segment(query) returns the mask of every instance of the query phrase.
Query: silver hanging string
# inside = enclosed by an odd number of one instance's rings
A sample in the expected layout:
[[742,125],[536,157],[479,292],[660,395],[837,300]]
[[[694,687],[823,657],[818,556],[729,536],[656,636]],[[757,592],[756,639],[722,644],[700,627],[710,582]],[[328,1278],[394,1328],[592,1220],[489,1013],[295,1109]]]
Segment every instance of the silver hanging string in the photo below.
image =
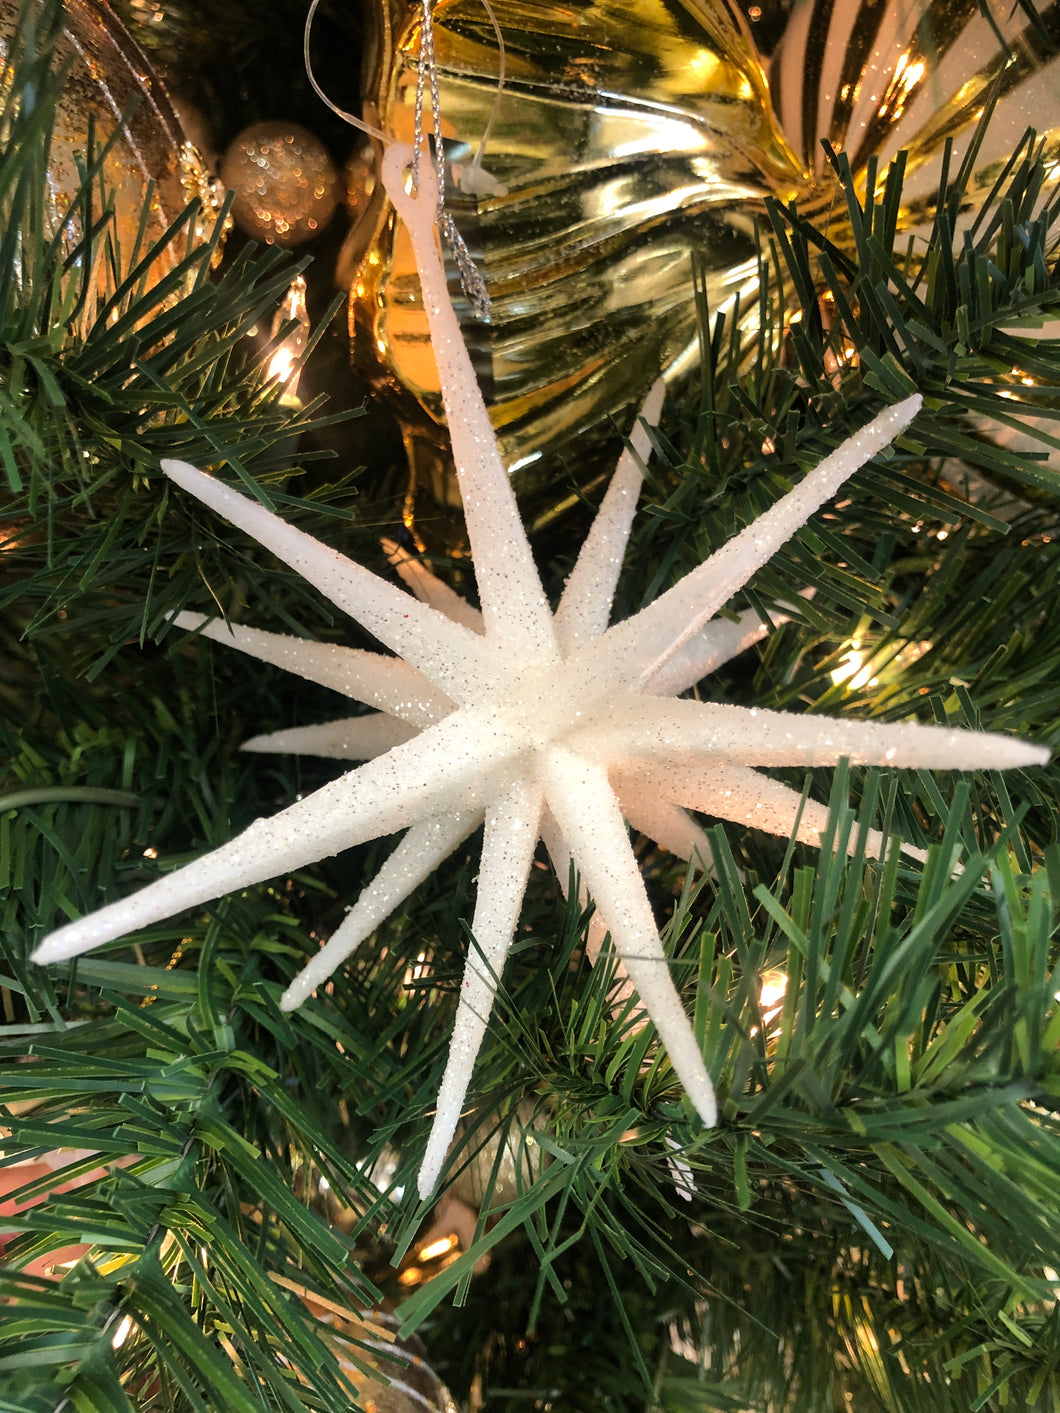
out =
[[[435,159],[438,176],[438,207],[436,219],[443,240],[453,254],[463,291],[469,300],[476,317],[485,322],[490,320],[491,302],[486,284],[444,203],[445,165],[441,129],[440,99],[431,6],[432,0],[421,0],[421,47],[416,83],[414,118],[414,144],[411,171],[413,190],[418,186],[421,152],[425,146],[423,115],[425,85],[429,81],[433,122]],[[306,72],[316,93],[329,108],[348,123],[385,144],[392,140],[391,136],[336,105],[323,90],[315,77],[310,52],[311,30],[320,0],[311,0],[304,29],[303,47]],[[481,166],[482,155],[496,115],[504,71],[503,38],[489,0],[482,0],[498,37],[501,67],[497,99],[473,165]],[[504,188],[493,182],[491,190],[503,192]]]
[[[419,60],[417,67],[414,112],[414,126],[413,157],[411,169],[412,191],[418,191],[421,153],[425,144],[423,117],[423,104],[426,75],[429,67],[437,71],[434,59],[433,24],[429,0],[423,0]],[[440,169],[439,174],[439,194],[443,186]],[[432,88],[436,81],[432,77]]]
[[429,86],[432,118],[434,159],[438,178],[438,204],[436,218],[440,234],[454,257],[462,288],[477,318],[488,323],[491,312],[491,301],[485,281],[474,261],[445,203],[445,174],[446,170],[442,132],[440,95],[433,29],[432,0],[422,0],[420,59],[417,73],[414,118],[414,151],[412,167],[413,188],[418,184],[420,154],[424,147],[423,108],[425,85]]

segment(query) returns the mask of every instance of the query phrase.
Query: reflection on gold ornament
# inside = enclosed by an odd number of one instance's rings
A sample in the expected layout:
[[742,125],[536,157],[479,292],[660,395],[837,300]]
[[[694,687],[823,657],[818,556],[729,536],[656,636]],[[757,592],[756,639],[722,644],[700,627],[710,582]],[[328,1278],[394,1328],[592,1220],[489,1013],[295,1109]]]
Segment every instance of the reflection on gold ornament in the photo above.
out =
[[[487,282],[493,310],[489,326],[461,318],[505,457],[524,490],[550,486],[565,450],[593,427],[610,434],[610,419],[639,401],[661,367],[678,371],[696,362],[692,259],[699,262],[715,307],[750,285],[755,268],[752,198],[796,180],[797,168],[769,112],[764,76],[746,25],[722,4],[688,8],[677,0],[590,0],[574,9],[499,2],[494,8],[505,40],[506,74],[483,163],[506,194],[473,198],[449,183],[445,198]],[[412,462],[438,495],[451,500],[438,385],[407,239],[382,199],[371,207],[352,237],[364,254],[350,289],[354,360],[360,369],[396,394]],[[497,99],[499,52],[492,25],[479,0],[441,0],[433,7],[443,129],[451,161],[463,167],[472,161]],[[365,117],[406,140],[411,136],[419,43],[418,6],[392,0],[376,10],[378,33]]]
[[[80,239],[80,224],[68,214],[81,185],[80,169],[89,159],[90,129],[96,152],[109,143],[97,186],[114,211],[107,235],[126,264],[156,243],[193,197],[202,200],[203,217],[191,233],[192,240],[205,239],[215,220],[220,204],[197,150],[189,141],[158,76],[116,16],[102,0],[65,0],[61,24],[54,37],[54,61],[68,71],[58,102],[46,178],[45,218],[50,232],[64,228],[71,250]],[[20,0],[0,0],[0,78],[4,92],[9,91],[11,50],[19,16]],[[187,249],[187,240],[170,243],[153,262],[147,284],[153,284],[174,268]],[[107,297],[111,273],[105,260],[97,263],[96,296]],[[141,231],[145,203],[150,193],[150,205]]]
[[870,159],[875,158],[881,172],[900,151],[907,151],[904,224],[909,228],[929,215],[940,185],[947,139],[955,144],[948,171],[953,178],[970,147],[977,124],[993,94],[997,102],[982,146],[976,154],[965,207],[972,215],[1029,126],[1044,139],[1048,161],[1060,159],[1060,3],[1039,3],[1036,23],[1019,4],[983,4],[981,0],[857,0],[835,6],[826,0],[799,0],[769,71],[771,98],[783,131],[809,173],[805,188],[797,193],[803,215],[822,218],[838,193],[821,141],[845,153],[862,187]]
[[[551,508],[573,481],[588,481],[594,466],[572,449],[604,441],[661,371],[672,380],[699,363],[694,273],[698,271],[712,311],[734,308],[749,334],[757,328],[754,224],[768,196],[793,201],[842,246],[851,242],[844,201],[820,145],[822,138],[847,155],[863,188],[870,158],[909,151],[907,197],[898,237],[922,226],[939,185],[946,138],[955,142],[949,172],[954,176],[996,83],[997,109],[968,186],[972,214],[1026,126],[1036,126],[1052,164],[1060,154],[1060,64],[1044,36],[1060,42],[1060,2],[1040,5],[1039,33],[1020,5],[993,6],[987,19],[978,0],[809,0],[795,4],[772,60],[764,61],[736,4],[718,0],[594,0],[558,7],[494,0],[507,70],[500,90],[501,53],[481,0],[438,0],[433,8],[443,132],[450,163],[446,199],[485,279],[493,305],[491,323],[476,322],[463,301],[461,319],[505,458],[522,494],[546,491]],[[417,483],[453,504],[438,386],[407,237],[369,175],[343,265],[350,283],[350,321],[355,365],[396,402]],[[420,37],[420,8],[410,0],[374,0],[364,114],[368,122],[406,140],[411,135]],[[493,124],[483,164],[498,185],[495,194],[470,195],[453,176],[472,163],[492,114]]]
[[450,1393],[429,1364],[423,1343],[414,1335],[403,1337],[399,1334],[401,1321],[393,1314],[381,1308],[362,1309],[351,1291],[350,1305],[342,1305],[286,1277],[273,1274],[274,1282],[300,1298],[320,1323],[320,1337],[336,1357],[341,1375],[357,1389],[356,1406],[366,1413],[458,1413]]
[[225,153],[221,167],[221,182],[234,193],[232,216],[237,228],[258,241],[289,247],[300,245],[322,232],[332,218],[338,202],[337,171],[324,144],[308,130],[297,125],[276,121],[255,123],[238,134]]

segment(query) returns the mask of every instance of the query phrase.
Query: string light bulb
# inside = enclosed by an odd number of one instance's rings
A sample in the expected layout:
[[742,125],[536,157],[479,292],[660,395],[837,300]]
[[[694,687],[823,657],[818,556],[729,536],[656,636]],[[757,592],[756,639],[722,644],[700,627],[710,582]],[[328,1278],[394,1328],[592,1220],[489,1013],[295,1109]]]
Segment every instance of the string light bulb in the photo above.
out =
[[763,1017],[767,1020],[779,1010],[785,997],[788,981],[787,975],[779,969],[772,969],[762,974],[759,1001]]
[[[274,317],[271,330],[271,342],[278,340],[269,358],[267,375],[270,380],[283,386],[281,404],[297,409],[301,407],[298,390],[303,358],[309,343],[310,323],[306,306],[306,283],[303,275],[298,274],[292,282]],[[280,340],[281,330],[293,321],[296,325]]]
[[836,668],[831,671],[830,678],[835,685],[847,684],[853,690],[868,686],[876,685],[877,680],[873,675],[871,669],[865,666],[865,656],[861,649],[861,641],[855,638],[851,642],[851,647],[841,660]]

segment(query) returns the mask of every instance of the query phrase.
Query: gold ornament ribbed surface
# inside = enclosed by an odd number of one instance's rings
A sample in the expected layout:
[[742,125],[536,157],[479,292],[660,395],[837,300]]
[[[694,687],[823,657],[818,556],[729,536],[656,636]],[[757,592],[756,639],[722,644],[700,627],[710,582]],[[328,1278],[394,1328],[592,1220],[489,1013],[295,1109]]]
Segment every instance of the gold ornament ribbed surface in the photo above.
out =
[[[997,108],[968,187],[973,208],[1028,125],[1038,129],[1053,160],[1060,151],[1060,64],[1048,46],[1060,43],[1060,3],[1041,4],[1036,26],[1018,6],[995,7],[988,19],[977,0],[813,0],[795,5],[773,57],[764,60],[737,6],[714,0],[585,0],[559,7],[498,0],[494,7],[505,40],[506,76],[498,101],[498,43],[480,0],[438,0],[434,20],[444,134],[451,167],[446,200],[484,276],[492,305],[491,323],[475,322],[465,304],[462,321],[506,460],[522,493],[590,475],[583,447],[607,440],[613,420],[639,401],[659,371],[676,378],[698,361],[695,271],[715,312],[740,296],[744,325],[753,335],[757,284],[754,226],[768,196],[793,200],[839,244],[849,243],[844,200],[820,146],[823,138],[848,156],[859,181],[874,154],[883,165],[903,147],[910,154],[901,231],[914,233],[930,213],[947,137],[954,139],[953,175],[995,84]],[[360,370],[395,399],[416,476],[441,500],[451,499],[438,386],[407,240],[378,188],[365,199],[346,255],[354,359]],[[405,140],[410,140],[419,46],[418,6],[403,0],[376,0],[365,117]],[[484,166],[504,192],[477,196],[460,191],[460,174],[470,166],[497,100]]]

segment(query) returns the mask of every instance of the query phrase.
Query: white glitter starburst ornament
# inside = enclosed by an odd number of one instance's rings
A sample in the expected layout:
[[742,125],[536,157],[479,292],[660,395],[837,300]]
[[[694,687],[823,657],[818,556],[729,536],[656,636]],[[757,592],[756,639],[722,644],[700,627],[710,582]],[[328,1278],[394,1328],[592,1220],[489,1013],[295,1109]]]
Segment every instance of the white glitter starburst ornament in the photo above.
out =
[[[676,697],[765,631],[755,614],[710,622],[727,601],[848,477],[899,434],[920,408],[917,396],[884,411],[743,532],[640,613],[607,626],[649,443],[641,426],[617,469],[555,613],[549,607],[448,295],[435,227],[438,178],[422,153],[415,190],[406,191],[412,149],[393,144],[383,160],[383,182],[411,236],[431,330],[475,568],[481,615],[419,565],[399,561],[398,569],[420,598],[373,575],[209,476],[179,462],[162,463],[171,480],[266,546],[374,635],[394,656],[318,644],[182,614],[177,622],[373,707],[373,714],[253,739],[247,749],[299,751],[367,762],[175,873],[50,935],[34,954],[39,963],[66,959],[185,909],[400,829],[405,837],[337,931],[286,991],[283,1007],[298,1006],[473,830],[485,825],[473,930],[446,1070],[419,1180],[421,1196],[432,1192],[454,1133],[521,907],[535,846],[543,837],[562,883],[573,866],[596,905],[596,938],[606,930],[703,1124],[716,1123],[715,1092],[670,973],[625,822],[684,859],[708,860],[707,840],[688,809],[759,826],[816,844],[827,819],[825,809],[757,772],[753,767],[833,765],[843,756],[858,764],[969,770],[1042,764],[1049,752],[1007,737],[929,727],[800,716]],[[656,417],[662,389],[655,389],[645,415]]]

